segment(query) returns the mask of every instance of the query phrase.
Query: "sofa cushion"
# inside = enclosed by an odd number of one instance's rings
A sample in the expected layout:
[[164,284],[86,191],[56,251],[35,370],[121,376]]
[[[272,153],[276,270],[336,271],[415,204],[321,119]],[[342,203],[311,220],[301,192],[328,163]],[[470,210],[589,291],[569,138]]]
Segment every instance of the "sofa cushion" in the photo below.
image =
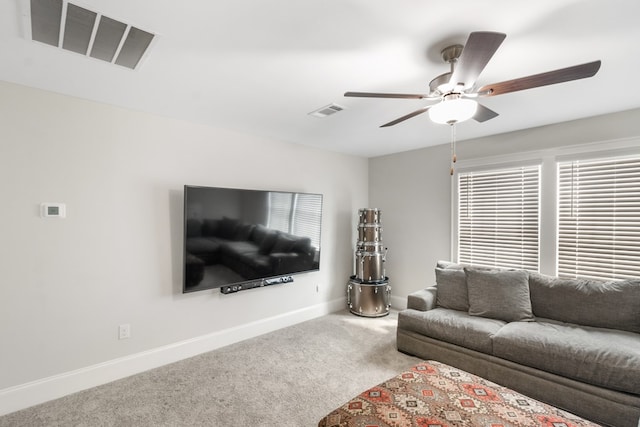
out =
[[220,243],[217,239],[213,238],[199,237],[186,238],[186,251],[193,254],[214,253],[220,248]]
[[404,310],[398,314],[398,328],[415,332],[430,337],[475,350],[490,354],[492,350],[492,336],[506,323],[499,320],[470,316],[467,312],[441,308],[435,308],[427,311],[421,311],[410,309]]
[[455,263],[449,261],[439,260],[438,262],[437,260],[436,268],[438,268],[449,269],[449,268],[462,270],[464,267],[464,265]]
[[537,322],[519,322],[507,324],[493,336],[493,354],[504,359],[595,385],[640,395],[640,340],[637,335],[629,332],[583,326],[538,318]]
[[464,267],[467,282],[469,303],[469,315],[478,316],[503,320],[507,322],[520,321],[529,321],[533,320],[529,291],[528,272],[521,270],[487,270]]
[[469,304],[466,277],[465,272],[460,268],[444,268],[436,267],[435,271],[437,287],[436,302],[436,306],[456,310],[469,311]]
[[531,273],[529,278],[531,298],[534,315],[582,325],[617,329],[640,333],[640,280],[610,281],[558,278],[535,273]]
[[270,252],[277,253],[286,253],[291,252],[297,240],[292,236],[288,236],[282,233],[279,233],[275,242]]
[[250,236],[250,240],[254,242],[259,246],[260,244],[264,239],[267,234],[271,232],[271,230],[262,225],[256,225],[253,230]]
[[249,259],[255,256],[258,251],[258,247],[252,242],[242,241],[225,241],[222,245],[223,251],[228,254],[245,259]]
[[233,239],[239,241],[248,241],[250,236],[252,232],[255,227],[255,225],[251,224],[240,224],[236,229],[234,234]]
[[238,221],[236,219],[225,217],[218,221],[217,229],[214,235],[227,239],[233,239],[234,236],[239,225]]
[[259,251],[260,254],[265,255],[269,254],[274,246],[276,241],[278,237],[278,233],[274,230],[270,230],[270,232],[265,235],[264,239],[260,242]]
[[313,254],[314,250],[311,245],[311,239],[307,237],[295,237],[295,242],[292,248],[292,251],[297,252],[304,254],[311,255]]

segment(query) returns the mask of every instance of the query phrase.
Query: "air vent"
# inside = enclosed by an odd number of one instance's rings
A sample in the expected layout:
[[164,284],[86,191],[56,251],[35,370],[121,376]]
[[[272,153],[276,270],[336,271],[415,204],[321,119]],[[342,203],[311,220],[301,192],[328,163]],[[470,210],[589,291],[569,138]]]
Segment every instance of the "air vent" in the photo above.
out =
[[132,69],[136,69],[155,36],[148,32],[81,7],[63,0],[30,0],[31,32],[31,38],[36,41]]
[[323,118],[341,111],[345,108],[336,104],[329,104],[329,105],[322,107],[321,108],[309,113],[308,114],[315,117]]

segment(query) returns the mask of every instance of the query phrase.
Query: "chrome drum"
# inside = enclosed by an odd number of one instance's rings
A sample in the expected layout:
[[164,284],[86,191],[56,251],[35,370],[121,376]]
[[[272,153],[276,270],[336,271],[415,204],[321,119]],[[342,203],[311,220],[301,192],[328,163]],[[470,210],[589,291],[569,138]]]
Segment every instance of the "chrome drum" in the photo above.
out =
[[348,284],[347,300],[350,311],[354,314],[366,317],[381,317],[389,314],[390,306],[390,296],[391,288],[388,283],[388,279],[381,283],[372,284],[368,283],[364,283],[352,277]]
[[380,224],[381,222],[382,210],[375,208],[364,208],[359,210],[359,224]]
[[356,251],[355,274],[356,278],[362,281],[371,282],[379,282],[385,280],[385,254],[381,252],[374,252]]
[[358,240],[364,242],[382,242],[382,227],[377,224],[359,224],[358,229]]
[[386,250],[384,247],[382,242],[372,242],[358,241],[356,245],[356,251],[365,252],[380,253],[380,254],[384,253],[386,256]]

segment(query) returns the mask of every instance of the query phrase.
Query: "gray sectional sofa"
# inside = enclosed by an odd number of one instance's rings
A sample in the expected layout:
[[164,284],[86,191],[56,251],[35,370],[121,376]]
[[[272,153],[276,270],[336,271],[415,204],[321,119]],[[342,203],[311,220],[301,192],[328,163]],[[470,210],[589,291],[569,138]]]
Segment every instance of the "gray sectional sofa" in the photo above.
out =
[[610,282],[593,280],[561,279],[525,271],[492,269],[439,262],[436,268],[436,285],[409,295],[407,308],[398,314],[397,350],[426,359],[437,360],[481,376],[502,385],[604,425],[620,427],[640,427],[640,280]]

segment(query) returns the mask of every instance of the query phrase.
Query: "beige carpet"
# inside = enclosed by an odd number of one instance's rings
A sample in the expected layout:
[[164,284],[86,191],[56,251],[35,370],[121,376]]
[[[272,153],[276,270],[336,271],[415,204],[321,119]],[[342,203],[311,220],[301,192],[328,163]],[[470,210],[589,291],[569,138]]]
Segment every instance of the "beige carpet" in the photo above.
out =
[[398,352],[395,348],[396,313],[380,318],[362,318],[343,311],[306,322],[169,365],[1,417],[0,426],[277,426],[315,426],[322,417],[360,392],[383,381],[420,360]]

